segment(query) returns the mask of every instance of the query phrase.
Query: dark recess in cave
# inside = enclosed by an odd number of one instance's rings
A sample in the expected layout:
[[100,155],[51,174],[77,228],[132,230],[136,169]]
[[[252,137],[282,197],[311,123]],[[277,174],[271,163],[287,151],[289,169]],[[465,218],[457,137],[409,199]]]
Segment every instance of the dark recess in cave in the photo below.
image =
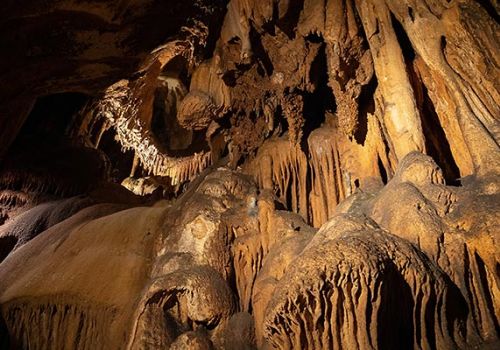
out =
[[189,89],[191,79],[191,75],[188,71],[188,62],[184,56],[178,55],[171,60],[163,67],[161,75],[168,77],[178,77],[185,87]]
[[491,17],[493,19],[497,22],[495,23],[500,23],[500,16],[492,2],[488,0],[477,0],[477,2]]
[[5,259],[14,248],[18,241],[16,237],[10,236],[3,236],[5,237],[0,237],[0,263]]
[[[199,1],[151,1],[149,6],[145,9],[143,17],[126,11],[123,15],[125,19],[123,25],[127,26],[134,25],[137,34],[134,38],[123,43],[138,52],[146,50],[150,51],[158,46],[158,39],[165,41],[172,37],[179,36],[179,29],[189,24],[187,20],[190,13],[196,13],[205,14],[199,10]],[[224,9],[228,0],[213,0],[214,5],[217,4],[219,9]],[[221,11],[209,17],[216,23],[225,13]],[[213,39],[209,35],[208,44],[213,45]],[[133,40],[139,38],[141,40]],[[132,24],[130,20],[134,21]]]
[[384,185],[387,184],[388,180],[388,177],[387,172],[380,157],[381,156],[376,157],[378,158],[377,164],[381,177],[381,179]]
[[12,147],[13,152],[20,149],[28,149],[35,146],[40,143],[47,145],[56,145],[63,141],[65,136],[68,132],[71,125],[73,115],[81,109],[88,100],[88,96],[81,93],[59,93],[38,98],[32,110],[28,116],[15,141]]
[[368,130],[368,114],[374,114],[375,110],[375,104],[374,95],[378,85],[377,77],[374,74],[373,76],[368,84],[363,86],[358,100],[359,109],[358,124],[354,136],[355,139],[358,144],[364,145],[365,143]]
[[1,313],[0,314],[0,349],[13,349],[13,345],[12,347],[10,343],[10,338],[7,326]]
[[[175,113],[168,115],[168,113],[165,109],[165,95],[156,91],[153,106],[153,113],[151,129],[160,149],[168,155],[172,157],[183,157],[192,155],[200,152],[209,150],[209,146],[205,138],[206,130],[194,130],[192,136],[192,140],[188,148],[182,149],[172,149],[170,146],[171,142],[170,138],[179,137],[174,128],[178,128],[181,129],[177,122]],[[168,121],[170,125],[166,125]]]
[[113,181],[119,183],[129,176],[132,168],[134,157],[134,152],[130,150],[123,151],[118,141],[115,140],[115,132],[112,128],[105,131],[101,138],[101,140],[98,148],[104,152],[108,156],[111,166],[111,177]]
[[[300,0],[290,0],[287,13],[280,19],[276,21],[277,26],[287,35],[289,39],[295,39],[295,30],[297,26],[304,4],[304,2]],[[278,14],[278,2],[274,2],[274,11],[275,18]]]
[[328,70],[326,53],[324,43],[319,50],[317,56],[312,62],[309,74],[311,80],[315,87],[313,93],[305,92],[303,94],[305,124],[303,130],[302,146],[304,150],[308,150],[307,139],[312,131],[320,127],[325,121],[325,115],[327,112],[331,113],[335,112],[336,108],[335,98],[332,90],[328,85]]
[[402,25],[391,12],[391,19],[394,30],[399,43],[404,57],[406,62],[411,62],[415,59],[416,55],[410,40],[407,34]]
[[[104,174],[103,164],[100,163],[100,155],[93,150],[74,145],[74,141],[70,139],[71,128],[73,124],[73,117],[84,105],[88,100],[88,96],[80,93],[60,93],[42,97],[38,99],[11,147],[8,155],[2,165],[2,169],[7,170],[12,174],[17,174],[19,180],[13,183],[8,184],[7,188],[20,191],[25,185],[21,179],[29,177],[38,178],[41,183],[51,178],[50,184],[44,187],[45,193],[67,196],[82,192]],[[3,171],[0,177],[4,175]]]
[[250,39],[254,55],[257,60],[259,64],[258,68],[262,68],[257,70],[262,77],[264,72],[259,71],[264,68],[265,75],[270,76],[273,74],[274,68],[270,58],[262,44],[260,37],[252,26],[250,33]]
[[413,316],[415,305],[411,293],[411,289],[399,272],[393,265],[389,265],[384,273],[385,279],[387,283],[383,284],[380,294],[382,299],[381,308],[378,312],[377,320],[379,324],[393,324],[394,328],[382,327],[377,327],[379,342],[378,347],[381,349],[409,349],[413,348],[413,336],[415,327],[414,323]]
[[[169,122],[165,119],[171,119],[171,116],[168,115],[168,111],[165,110],[165,100],[168,98],[161,89],[157,89],[154,96],[152,117],[151,124],[151,130],[156,139],[161,145],[163,148],[168,149],[169,147],[169,132],[167,124]],[[177,113],[176,108],[173,112]]]
[[460,171],[454,159],[448,140],[442,127],[432,101],[429,96],[426,88],[422,83],[423,101],[423,108],[421,112],[422,127],[425,137],[427,152],[436,162],[442,170],[447,184],[455,186],[460,185]]
[[226,16],[228,0],[214,0],[214,2],[219,4],[218,8],[223,9],[216,15],[212,16],[208,16],[208,27],[210,28],[206,42],[204,53],[204,59],[208,59],[212,58],[215,51],[216,45],[222,29],[223,21],[222,19]]
[[314,33],[311,33],[304,37],[304,39],[308,42],[315,43],[324,43],[324,41],[323,37],[319,35]]

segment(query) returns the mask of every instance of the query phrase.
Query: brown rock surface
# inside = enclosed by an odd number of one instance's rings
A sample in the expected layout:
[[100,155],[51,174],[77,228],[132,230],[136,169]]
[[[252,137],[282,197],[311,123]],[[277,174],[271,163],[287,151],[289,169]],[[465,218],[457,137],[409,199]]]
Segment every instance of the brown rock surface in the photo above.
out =
[[230,0],[6,1],[0,15],[0,315],[0,349],[495,349],[500,347],[500,77],[499,4],[495,1],[455,0]]

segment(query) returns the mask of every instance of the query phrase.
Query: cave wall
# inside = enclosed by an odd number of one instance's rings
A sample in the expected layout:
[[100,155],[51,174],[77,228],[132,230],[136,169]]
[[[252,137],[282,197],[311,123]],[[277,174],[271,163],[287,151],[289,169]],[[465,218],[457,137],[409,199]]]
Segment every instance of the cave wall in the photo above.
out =
[[7,2],[0,18],[0,77],[4,83],[0,88],[0,347],[40,349],[154,349],[269,348],[290,349],[441,349],[494,348],[500,344],[499,143],[499,6],[496,1],[386,0],[247,0],[178,2],[149,0],[89,1]]

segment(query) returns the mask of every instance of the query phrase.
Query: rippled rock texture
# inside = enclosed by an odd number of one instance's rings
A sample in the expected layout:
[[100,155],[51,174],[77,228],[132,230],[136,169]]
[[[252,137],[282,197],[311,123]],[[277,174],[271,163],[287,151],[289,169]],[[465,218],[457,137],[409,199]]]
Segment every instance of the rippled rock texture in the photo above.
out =
[[493,349],[500,348],[500,94],[499,4],[493,0],[228,0],[6,1],[0,16],[0,321],[0,348],[11,349]]

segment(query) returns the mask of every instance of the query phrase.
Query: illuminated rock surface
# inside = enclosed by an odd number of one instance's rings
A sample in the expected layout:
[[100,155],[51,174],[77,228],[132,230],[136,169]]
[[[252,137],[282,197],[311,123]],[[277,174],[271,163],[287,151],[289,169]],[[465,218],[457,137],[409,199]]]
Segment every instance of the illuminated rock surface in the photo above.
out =
[[495,349],[500,347],[500,73],[499,6],[497,1],[359,0],[73,1],[7,1],[0,15],[0,317],[0,349]]

